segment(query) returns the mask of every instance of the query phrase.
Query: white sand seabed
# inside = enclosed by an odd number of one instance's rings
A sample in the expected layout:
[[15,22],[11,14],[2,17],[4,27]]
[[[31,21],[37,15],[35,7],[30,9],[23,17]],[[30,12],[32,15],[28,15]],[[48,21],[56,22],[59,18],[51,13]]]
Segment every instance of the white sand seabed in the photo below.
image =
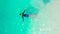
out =
[[[60,0],[51,0],[51,2],[47,4],[44,8],[40,9],[40,11],[36,17],[36,18],[33,19],[33,21],[32,21],[33,25],[32,25],[32,28],[35,28],[35,30],[33,32],[35,32],[34,34],[37,34],[38,33],[38,34],[60,34]],[[35,32],[36,30],[37,32]],[[33,6],[36,7],[36,6]],[[31,30],[32,30],[32,29]],[[38,30],[38,31],[37,30]],[[33,34],[33,33],[32,33]]]

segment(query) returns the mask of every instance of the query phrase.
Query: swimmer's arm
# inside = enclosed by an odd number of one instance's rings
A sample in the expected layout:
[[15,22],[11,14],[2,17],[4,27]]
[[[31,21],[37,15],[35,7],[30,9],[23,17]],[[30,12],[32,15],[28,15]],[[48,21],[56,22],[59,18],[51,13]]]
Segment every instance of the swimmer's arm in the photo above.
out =
[[24,15],[25,11],[25,9],[23,13]]
[[22,19],[24,23],[24,17],[22,15]]

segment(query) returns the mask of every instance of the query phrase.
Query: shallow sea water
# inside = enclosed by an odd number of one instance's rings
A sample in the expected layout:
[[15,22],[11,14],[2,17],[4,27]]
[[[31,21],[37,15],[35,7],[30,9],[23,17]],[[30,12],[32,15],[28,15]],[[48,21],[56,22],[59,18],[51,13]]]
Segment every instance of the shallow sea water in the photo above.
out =
[[[59,11],[58,12],[56,12],[56,10],[59,10],[59,8],[57,7],[59,4],[58,2],[59,0],[57,0],[55,1],[53,0],[53,3],[52,0],[0,0],[0,34],[56,34],[59,33],[60,29],[59,29],[59,25],[58,25],[59,23],[57,23],[57,21],[59,22],[59,20],[58,19],[59,19],[59,16],[58,15],[59,14]],[[26,7],[26,12],[25,12],[26,14],[33,14],[37,16],[34,16],[34,18],[27,18],[27,17],[24,17],[25,20],[24,20],[24,22],[22,20],[21,16],[19,14],[23,12]],[[58,13],[58,14],[56,14],[56,16],[55,16],[55,13]],[[58,18],[55,17],[57,16]],[[54,6],[56,6],[56,8]],[[56,9],[56,8],[58,8],[58,9]],[[54,33],[55,31],[56,33]],[[55,10],[55,13],[54,13]],[[55,4],[54,3],[55,3]],[[52,7],[53,7],[53,8]],[[37,15],[36,15],[37,14]],[[56,22],[55,21],[56,21]]]

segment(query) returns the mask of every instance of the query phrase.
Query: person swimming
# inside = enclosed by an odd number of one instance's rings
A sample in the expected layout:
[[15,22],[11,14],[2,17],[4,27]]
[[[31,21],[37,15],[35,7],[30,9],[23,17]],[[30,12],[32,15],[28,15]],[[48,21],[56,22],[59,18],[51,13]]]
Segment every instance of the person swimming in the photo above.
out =
[[30,17],[37,15],[35,14],[36,15],[32,14],[25,14],[25,10],[26,11],[25,9],[23,12],[18,15],[22,16],[22,20],[24,21],[24,17],[25,17],[32,18]]
[[21,15],[24,22],[24,17],[29,17],[29,14],[25,14],[25,9],[23,12],[18,15]]

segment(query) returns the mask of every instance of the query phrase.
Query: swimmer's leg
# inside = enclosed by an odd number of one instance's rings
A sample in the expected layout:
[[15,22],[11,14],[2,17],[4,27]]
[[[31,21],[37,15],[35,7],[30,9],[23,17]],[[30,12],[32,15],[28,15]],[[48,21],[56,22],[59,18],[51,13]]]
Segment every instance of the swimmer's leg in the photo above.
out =
[[29,18],[34,18],[38,15],[34,14],[31,14],[30,13]]

